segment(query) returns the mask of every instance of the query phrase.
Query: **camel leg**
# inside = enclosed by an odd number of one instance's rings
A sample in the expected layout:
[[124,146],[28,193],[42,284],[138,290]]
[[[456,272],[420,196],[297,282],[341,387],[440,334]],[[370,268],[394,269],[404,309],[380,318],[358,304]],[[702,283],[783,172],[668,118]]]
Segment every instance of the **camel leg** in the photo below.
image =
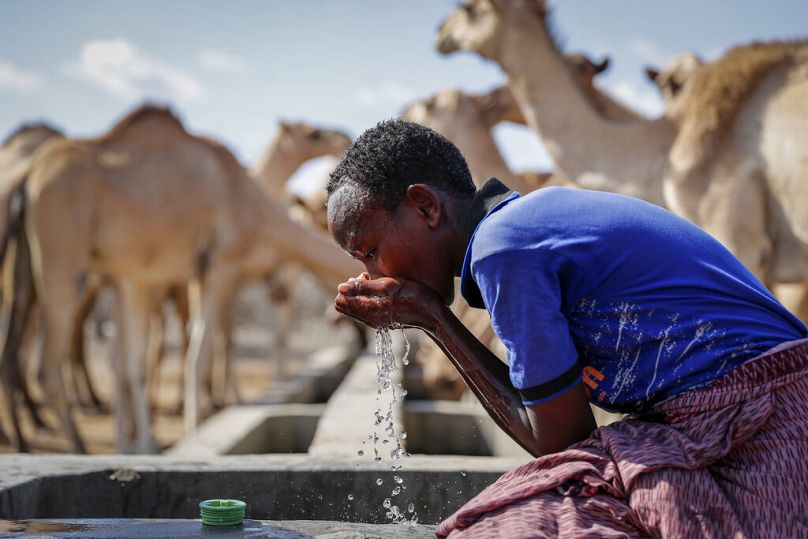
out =
[[94,388],[87,365],[84,328],[86,321],[91,315],[99,293],[93,292],[87,299],[82,307],[74,329],[71,352],[71,371],[78,403],[82,408],[91,410],[97,413],[104,413],[108,409],[98,396]]
[[3,351],[0,373],[2,377],[5,401],[10,414],[15,435],[16,446],[17,452],[28,452],[28,446],[23,436],[16,403],[17,392],[26,392],[24,388],[25,384],[21,374],[19,352],[20,342],[33,301],[33,287],[29,286],[27,291],[15,290],[17,298],[10,314],[8,336]]
[[78,280],[69,280],[65,285],[48,287],[47,302],[43,302],[45,313],[45,338],[43,346],[42,362],[43,386],[49,403],[57,413],[61,423],[73,446],[76,453],[87,453],[85,448],[72,417],[72,408],[66,396],[61,367],[67,363],[68,357],[65,357],[69,350],[75,321],[81,306],[81,300],[76,289],[68,283]]
[[185,366],[185,397],[184,410],[186,434],[194,431],[201,421],[207,417],[211,410],[211,399],[208,390],[211,386],[211,370],[215,333],[220,330],[223,321],[222,314],[227,309],[237,287],[238,281],[237,265],[233,264],[222,265],[218,267],[214,266],[205,279],[199,316],[195,316]]
[[[28,452],[28,446],[23,437],[16,406],[16,395],[18,390],[27,395],[21,369],[20,347],[31,318],[31,313],[35,300],[35,291],[32,275],[30,247],[24,232],[20,229],[16,235],[13,259],[13,284],[3,308],[8,312],[5,344],[0,362],[0,375],[2,375],[5,399],[10,413],[16,438],[17,452]],[[38,420],[42,420],[35,414]]]
[[[243,400],[238,389],[238,382],[235,370],[235,358],[232,351],[233,319],[233,309],[228,307],[224,315],[226,320],[223,324],[223,330],[219,336],[219,341],[218,352],[224,365],[224,402],[225,406],[232,405],[242,404]],[[232,307],[232,301],[229,305]]]
[[154,414],[159,407],[160,372],[161,366],[165,353],[165,324],[166,318],[162,312],[151,317],[150,324],[150,333],[149,346],[147,354],[148,397],[151,413]]
[[146,396],[146,378],[145,369],[151,317],[162,294],[152,287],[139,285],[131,282],[124,282],[119,286],[122,318],[125,369],[129,379],[129,387],[135,419],[136,445],[139,452],[153,454],[159,452],[159,447],[152,433],[151,416]]
[[134,444],[135,431],[129,380],[123,341],[122,328],[123,313],[119,312],[121,303],[117,302],[117,311],[114,316],[117,330],[114,335],[111,343],[112,361],[115,373],[115,385],[114,412],[116,420],[116,452],[130,454],[136,451]]
[[[170,296],[173,300],[178,317],[179,317],[183,343],[181,356],[183,363],[187,356],[190,343],[191,324],[190,326],[191,310],[189,293],[190,285],[176,286],[171,289]],[[181,366],[178,382],[177,401],[174,414],[180,416],[183,412],[183,402],[185,387],[185,369],[184,362]]]

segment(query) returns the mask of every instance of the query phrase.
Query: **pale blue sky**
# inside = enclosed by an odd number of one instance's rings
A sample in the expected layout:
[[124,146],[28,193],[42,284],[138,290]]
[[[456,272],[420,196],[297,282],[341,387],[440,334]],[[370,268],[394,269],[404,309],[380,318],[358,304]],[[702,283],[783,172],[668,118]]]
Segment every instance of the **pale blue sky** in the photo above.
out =
[[[405,103],[454,85],[478,92],[505,81],[497,66],[465,53],[442,58],[434,50],[435,31],[441,20],[455,9],[455,0],[414,0],[403,2],[371,0],[129,1],[89,0],[78,2],[31,0],[4,0],[0,7],[0,138],[24,120],[47,119],[75,137],[96,134],[106,129],[120,116],[146,97],[172,103],[191,129],[213,136],[227,143],[246,165],[253,160],[270,140],[278,119],[302,119],[347,130],[354,136],[382,119],[397,115]],[[727,47],[756,40],[808,37],[808,3],[803,0],[735,0],[715,1],[693,0],[558,0],[553,3],[556,27],[566,50],[611,55],[612,69],[599,80],[603,87],[650,114],[662,109],[655,91],[643,78],[642,67],[650,63],[662,64],[679,52],[694,51],[711,58],[721,54]],[[511,165],[520,170],[551,167],[536,138],[524,128],[498,127],[496,134]]]

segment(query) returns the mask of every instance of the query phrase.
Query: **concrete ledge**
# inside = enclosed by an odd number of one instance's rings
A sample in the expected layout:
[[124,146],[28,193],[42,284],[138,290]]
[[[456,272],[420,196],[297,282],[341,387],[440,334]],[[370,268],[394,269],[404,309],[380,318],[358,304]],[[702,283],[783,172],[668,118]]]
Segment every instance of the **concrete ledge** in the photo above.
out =
[[359,354],[356,345],[352,343],[323,349],[311,354],[311,365],[306,372],[300,374],[291,380],[278,384],[262,398],[257,400],[254,404],[323,403],[327,402],[344,378]]
[[143,520],[117,519],[45,519],[39,520],[7,521],[0,520],[0,533],[4,537],[51,537],[85,539],[116,539],[138,537],[158,539],[188,539],[202,537],[262,539],[266,538],[299,539],[317,537],[361,539],[359,538],[434,538],[434,526],[418,525],[382,525],[321,521],[267,521],[247,520],[239,527],[215,528],[203,526],[199,520],[171,520],[165,519]]
[[253,519],[294,520],[329,520],[347,522],[387,523],[381,502],[389,497],[394,475],[402,477],[407,488],[392,501],[401,508],[413,502],[420,522],[435,524],[452,513],[504,473],[527,460],[489,457],[416,456],[399,461],[404,467],[395,473],[386,465],[363,459],[320,458],[293,455],[250,455],[191,460],[154,456],[49,456],[27,455],[0,456],[0,519],[76,518],[198,518],[198,501],[211,498],[238,498],[248,503],[247,517]]

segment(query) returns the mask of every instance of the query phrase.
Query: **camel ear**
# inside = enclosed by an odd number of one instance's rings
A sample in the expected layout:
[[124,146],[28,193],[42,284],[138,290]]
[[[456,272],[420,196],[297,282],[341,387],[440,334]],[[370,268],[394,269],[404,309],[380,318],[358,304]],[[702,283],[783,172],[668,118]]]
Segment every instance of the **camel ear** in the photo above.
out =
[[606,55],[599,64],[595,64],[594,66],[595,70],[595,74],[598,74],[603,72],[607,70],[609,66],[610,62],[610,58]]
[[652,82],[656,84],[660,73],[659,72],[658,70],[653,68],[654,67],[646,67],[644,71],[645,71],[646,77]]
[[278,121],[279,129],[281,132],[285,132],[290,131],[291,127],[290,123],[284,120],[280,120]]

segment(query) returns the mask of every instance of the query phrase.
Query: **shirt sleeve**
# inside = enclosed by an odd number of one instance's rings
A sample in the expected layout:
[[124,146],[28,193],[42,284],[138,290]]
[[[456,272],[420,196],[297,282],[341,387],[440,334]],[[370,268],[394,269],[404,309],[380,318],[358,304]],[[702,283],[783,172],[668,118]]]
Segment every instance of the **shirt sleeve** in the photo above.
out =
[[513,250],[489,255],[473,263],[472,272],[492,321],[492,327],[507,349],[511,382],[520,393],[524,404],[531,405],[550,399],[572,388],[581,379],[581,372],[577,362],[578,354],[570,333],[568,323],[562,312],[561,272],[567,262],[562,256],[544,250]]

